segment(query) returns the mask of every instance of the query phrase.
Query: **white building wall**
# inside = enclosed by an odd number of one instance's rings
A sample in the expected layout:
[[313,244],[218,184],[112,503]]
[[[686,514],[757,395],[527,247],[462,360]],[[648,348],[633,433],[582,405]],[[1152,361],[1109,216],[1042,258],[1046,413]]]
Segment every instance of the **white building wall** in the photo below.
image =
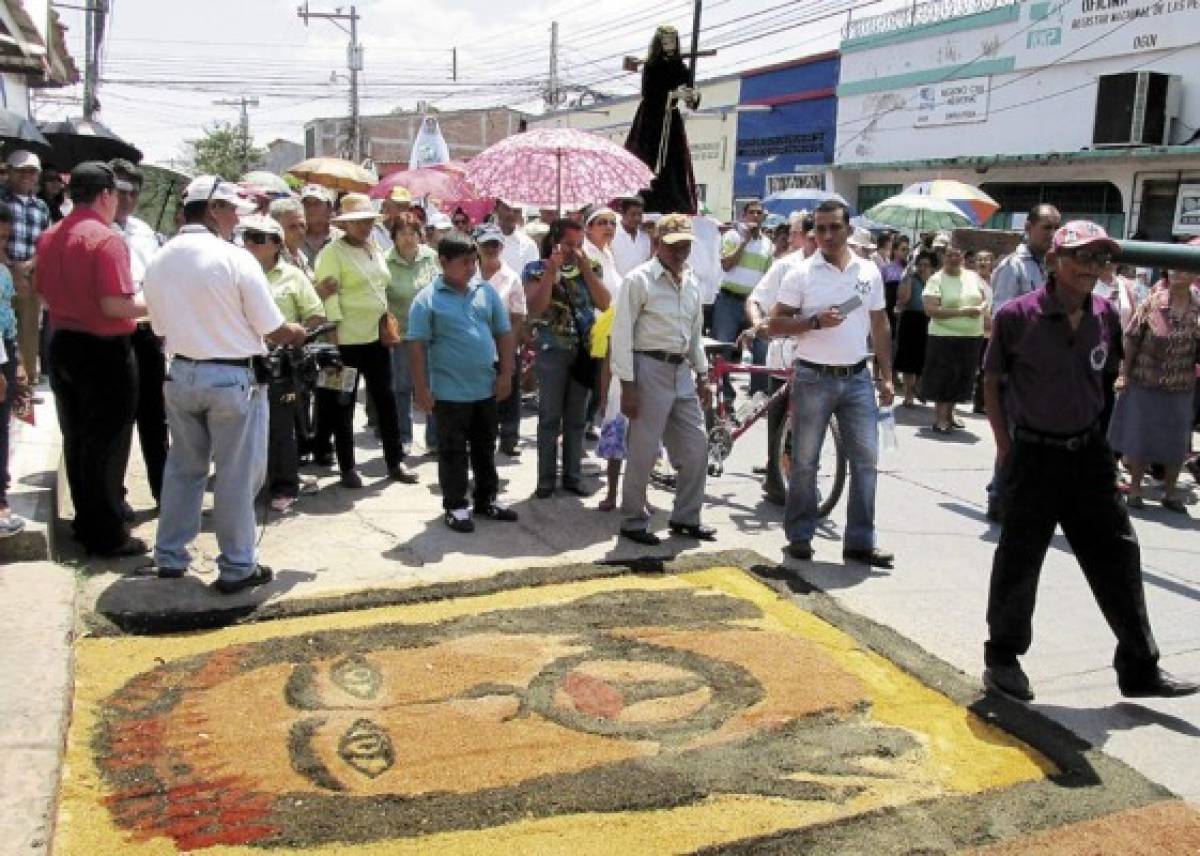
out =
[[6,72],[0,74],[0,98],[3,108],[26,117],[31,117],[28,89],[25,76]]
[[[734,159],[736,151],[737,117],[735,109],[740,97],[740,77],[700,83],[701,102],[699,114],[685,114],[686,129],[693,160],[693,168],[697,184],[704,186],[705,201],[714,216],[721,219],[730,219],[732,214]],[[529,127],[565,127],[592,131],[620,145],[624,144],[639,103],[638,97],[630,97],[576,110],[560,111],[529,119]]]

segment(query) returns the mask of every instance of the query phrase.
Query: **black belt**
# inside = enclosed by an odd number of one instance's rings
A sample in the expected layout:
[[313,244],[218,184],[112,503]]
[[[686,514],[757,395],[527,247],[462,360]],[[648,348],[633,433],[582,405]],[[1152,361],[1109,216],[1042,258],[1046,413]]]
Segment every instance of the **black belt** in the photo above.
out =
[[251,369],[253,364],[252,358],[218,358],[196,359],[182,355],[175,355],[173,359],[196,364],[214,364]]
[[853,365],[849,366],[836,366],[813,363],[802,359],[796,359],[795,363],[823,374],[829,375],[835,377],[850,377],[862,371],[867,365],[867,359],[865,358]]
[[1017,426],[1013,430],[1014,440],[1069,451],[1077,451],[1086,447],[1097,441],[1101,436],[1100,431],[1092,427],[1081,433],[1073,435],[1066,435],[1048,434]]
[[649,357],[653,359],[675,365],[682,364],[688,357],[684,354],[672,353],[659,350],[640,350],[635,353]]
[[740,293],[728,288],[722,286],[720,291],[739,300],[745,300],[751,292]]

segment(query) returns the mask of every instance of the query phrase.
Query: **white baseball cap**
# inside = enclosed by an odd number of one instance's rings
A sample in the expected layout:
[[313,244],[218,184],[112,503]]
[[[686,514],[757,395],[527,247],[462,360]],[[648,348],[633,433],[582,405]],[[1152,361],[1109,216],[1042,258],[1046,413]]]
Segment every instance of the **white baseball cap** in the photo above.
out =
[[10,169],[34,168],[40,170],[41,164],[39,157],[35,154],[26,150],[17,149],[11,152],[7,158],[7,163]]
[[202,175],[192,180],[185,189],[183,200],[185,205],[197,202],[223,201],[233,205],[237,208],[238,212],[243,214],[253,212],[256,206],[251,202],[242,197],[237,186],[212,175]]

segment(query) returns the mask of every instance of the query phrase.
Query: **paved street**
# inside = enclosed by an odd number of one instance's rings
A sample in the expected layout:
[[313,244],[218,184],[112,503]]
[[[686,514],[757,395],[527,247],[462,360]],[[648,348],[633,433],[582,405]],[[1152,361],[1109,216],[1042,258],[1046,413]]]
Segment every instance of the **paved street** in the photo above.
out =
[[[724,477],[709,481],[706,520],[720,530],[714,546],[672,539],[652,550],[616,540],[617,516],[596,511],[598,496],[588,501],[562,495],[546,501],[532,498],[535,461],[533,416],[526,414],[524,453],[518,462],[499,457],[505,497],[522,516],[518,525],[482,522],[474,536],[451,533],[441,522],[434,461],[427,457],[413,458],[422,484],[409,487],[382,482],[383,464],[365,432],[359,435],[367,487],[357,493],[340,488],[331,474],[323,473],[321,494],[301,499],[298,513],[268,523],[262,541],[263,560],[274,567],[278,578],[263,591],[229,598],[211,594],[204,584],[214,575],[215,540],[203,535],[198,576],[175,582],[148,578],[134,560],[106,567],[92,565],[81,575],[84,616],[94,610],[130,627],[191,626],[197,613],[253,604],[259,614],[305,609],[305,601],[323,596],[491,576],[501,571],[593,561],[624,563],[720,549],[751,549],[772,562],[781,561],[789,576],[832,593],[846,608],[889,627],[977,680],[981,667],[987,583],[997,530],[983,519],[983,505],[993,446],[983,417],[966,416],[967,429],[946,440],[928,432],[929,407],[899,413],[899,449],[884,456],[877,503],[881,544],[897,552],[896,570],[883,572],[841,563],[838,533],[844,521],[844,499],[816,541],[817,561],[804,565],[782,557],[781,509],[763,501],[752,469],[764,447],[765,425],[758,425],[737,445]],[[1061,536],[1050,550],[1043,576],[1032,651],[1024,662],[1039,696],[1033,707],[1192,802],[1200,801],[1200,740],[1200,698],[1132,703],[1119,697],[1111,668],[1112,638]],[[1193,680],[1200,675],[1200,631],[1195,618],[1200,589],[1200,522],[1168,513],[1150,501],[1135,523],[1142,544],[1149,610],[1166,668]],[[662,510],[655,523],[664,530],[671,495],[654,488],[650,501]],[[1188,479],[1192,514],[1200,515],[1193,483]],[[137,533],[152,538],[153,520]],[[145,494],[133,497],[135,506],[148,506]]]

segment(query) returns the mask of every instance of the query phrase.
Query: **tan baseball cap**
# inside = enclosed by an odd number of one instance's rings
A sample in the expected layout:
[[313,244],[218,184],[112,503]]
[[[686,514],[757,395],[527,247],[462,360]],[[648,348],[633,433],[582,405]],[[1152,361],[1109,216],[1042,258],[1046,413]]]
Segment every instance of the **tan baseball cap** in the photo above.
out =
[[684,241],[690,242],[694,240],[694,235],[689,216],[682,214],[675,213],[666,215],[659,219],[656,225],[658,238],[662,243],[673,244]]

